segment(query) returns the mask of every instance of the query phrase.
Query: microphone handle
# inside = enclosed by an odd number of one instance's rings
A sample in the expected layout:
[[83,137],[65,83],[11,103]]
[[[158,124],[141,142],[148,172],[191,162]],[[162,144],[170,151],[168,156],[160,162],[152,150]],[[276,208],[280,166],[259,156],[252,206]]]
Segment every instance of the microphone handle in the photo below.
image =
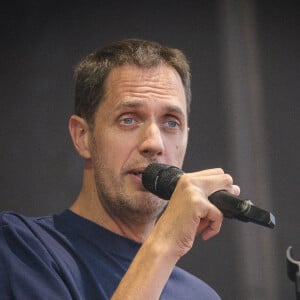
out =
[[263,209],[254,206],[250,200],[244,200],[228,192],[224,191],[218,191],[210,195],[208,199],[218,208],[222,211],[224,217],[237,219],[244,222],[250,222],[270,228],[275,228],[275,217],[269,212]]

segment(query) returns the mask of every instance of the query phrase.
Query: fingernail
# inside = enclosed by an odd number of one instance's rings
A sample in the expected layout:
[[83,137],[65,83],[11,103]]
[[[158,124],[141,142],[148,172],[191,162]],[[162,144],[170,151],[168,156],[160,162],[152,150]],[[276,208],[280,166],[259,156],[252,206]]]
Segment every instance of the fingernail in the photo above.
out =
[[240,187],[237,185],[233,185],[233,191],[235,195],[239,195],[240,193]]

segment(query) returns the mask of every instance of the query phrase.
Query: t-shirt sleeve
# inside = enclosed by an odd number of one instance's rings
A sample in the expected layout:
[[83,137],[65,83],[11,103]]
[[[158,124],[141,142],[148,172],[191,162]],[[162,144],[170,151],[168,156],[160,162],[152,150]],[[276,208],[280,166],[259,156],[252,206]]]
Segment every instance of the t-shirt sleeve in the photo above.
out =
[[47,299],[74,299],[67,288],[59,274],[59,270],[44,246],[32,233],[29,228],[17,220],[14,224],[12,224],[3,219],[3,215],[1,215],[0,222],[0,294],[2,300],[14,299],[18,300]]

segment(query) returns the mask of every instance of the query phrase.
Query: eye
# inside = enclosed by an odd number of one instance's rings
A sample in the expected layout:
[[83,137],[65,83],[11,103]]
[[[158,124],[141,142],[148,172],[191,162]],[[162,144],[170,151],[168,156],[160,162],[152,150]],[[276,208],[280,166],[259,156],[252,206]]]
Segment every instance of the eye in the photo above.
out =
[[181,123],[180,122],[176,117],[172,117],[168,116],[165,120],[163,124],[163,127],[167,129],[167,130],[171,130],[173,131],[179,129],[181,127]]
[[128,125],[132,125],[134,123],[134,119],[132,118],[126,117],[127,118],[124,118],[121,120],[121,124]]
[[177,122],[173,120],[169,121],[166,122],[166,123],[169,128],[177,128],[179,126],[178,122]]
[[138,116],[134,116],[128,115],[127,114],[125,115],[120,117],[118,121],[119,125],[122,128],[126,130],[129,129],[133,129],[137,127],[140,121],[139,120],[137,117]]

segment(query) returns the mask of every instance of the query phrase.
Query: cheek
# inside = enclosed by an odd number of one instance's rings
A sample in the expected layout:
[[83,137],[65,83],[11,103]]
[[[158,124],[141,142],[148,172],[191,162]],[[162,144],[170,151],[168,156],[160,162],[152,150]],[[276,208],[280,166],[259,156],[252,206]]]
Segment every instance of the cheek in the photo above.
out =
[[187,135],[180,141],[182,142],[177,143],[176,145],[176,149],[177,155],[181,158],[182,162],[184,158],[186,152],[188,139]]
[[135,140],[127,135],[121,134],[117,134],[113,131],[108,131],[98,140],[102,142],[98,146],[99,152],[103,155],[102,159],[104,160],[103,163],[107,165],[109,163],[111,167],[119,170],[129,157],[134,148]]
[[185,156],[186,150],[186,145],[181,145],[183,146],[177,146],[177,155],[181,160],[181,164],[183,161]]
[[185,156],[187,144],[187,140],[184,138],[183,140],[182,136],[180,140],[179,138],[176,142],[173,141],[169,143],[167,143],[165,149],[165,153],[167,161],[166,163],[175,165],[180,166],[184,163],[183,162]]

